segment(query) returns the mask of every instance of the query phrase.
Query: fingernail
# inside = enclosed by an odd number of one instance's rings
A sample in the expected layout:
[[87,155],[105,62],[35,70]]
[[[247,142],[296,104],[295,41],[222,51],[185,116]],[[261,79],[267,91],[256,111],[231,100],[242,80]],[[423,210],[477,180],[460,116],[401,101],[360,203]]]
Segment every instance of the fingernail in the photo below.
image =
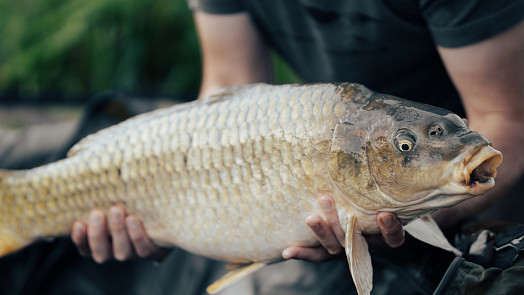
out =
[[307,224],[311,227],[316,228],[318,227],[321,221],[319,217],[315,215],[311,215],[306,218],[306,224]]
[[116,208],[114,208],[110,210],[110,217],[112,222],[121,222],[123,219],[123,217],[120,210]]
[[81,224],[77,223],[75,223],[73,231],[74,231],[75,235],[77,235],[78,236],[83,234],[83,226]]
[[291,258],[292,252],[292,251],[287,249],[282,252],[282,256],[284,259],[288,259]]
[[128,220],[128,224],[129,228],[134,229],[138,228],[138,222],[134,217],[130,217]]
[[100,212],[96,211],[94,211],[91,215],[90,219],[90,223],[95,226],[101,225],[102,223],[102,214]]
[[391,226],[393,223],[393,218],[391,216],[387,216],[385,217],[384,217],[381,219],[384,225],[389,226]]
[[322,207],[324,211],[329,212],[332,210],[332,205],[330,200],[323,197],[320,202],[321,206]]

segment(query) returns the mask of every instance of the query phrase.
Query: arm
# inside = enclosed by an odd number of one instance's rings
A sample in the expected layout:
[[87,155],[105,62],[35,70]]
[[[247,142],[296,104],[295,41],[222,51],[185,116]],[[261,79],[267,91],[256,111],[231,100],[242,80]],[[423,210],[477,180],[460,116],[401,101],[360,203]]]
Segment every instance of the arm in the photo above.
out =
[[446,67],[462,98],[468,118],[470,129],[478,131],[493,142],[495,148],[499,149],[503,154],[504,160],[498,171],[495,188],[485,196],[471,199],[451,208],[440,210],[434,216],[443,227],[450,226],[491,206],[510,188],[524,171],[524,158],[522,154],[524,142],[524,21],[509,30],[499,35],[479,43],[464,47],[451,49],[439,47],[439,51]]
[[196,12],[194,16],[199,37],[202,54],[203,74],[199,99],[223,87],[260,82],[272,82],[272,65],[270,51],[265,43],[256,30],[249,17],[246,13],[242,13],[231,15],[214,15],[201,12]]

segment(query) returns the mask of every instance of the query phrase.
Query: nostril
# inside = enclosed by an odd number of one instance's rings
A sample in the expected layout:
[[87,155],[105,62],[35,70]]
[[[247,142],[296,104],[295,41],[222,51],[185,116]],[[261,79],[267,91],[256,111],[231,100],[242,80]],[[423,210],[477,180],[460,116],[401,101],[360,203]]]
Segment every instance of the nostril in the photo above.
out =
[[440,126],[434,126],[430,127],[428,134],[433,137],[435,136],[439,136],[441,135],[443,130],[442,129]]

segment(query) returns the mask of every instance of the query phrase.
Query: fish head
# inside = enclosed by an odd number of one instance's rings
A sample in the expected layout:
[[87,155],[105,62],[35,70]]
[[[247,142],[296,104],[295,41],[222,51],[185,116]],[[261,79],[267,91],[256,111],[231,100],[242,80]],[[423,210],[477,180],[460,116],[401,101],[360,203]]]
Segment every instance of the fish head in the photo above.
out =
[[[477,132],[471,131],[460,117],[446,110],[393,97],[381,95],[368,102],[367,117],[372,118],[367,120],[363,116],[360,121],[365,122],[365,128],[355,128],[357,122],[345,123],[334,137],[333,146],[337,151],[332,153],[339,165],[344,162],[345,167],[350,166],[347,161],[349,157],[352,171],[344,177],[337,176],[339,180],[350,177],[352,180],[337,181],[337,177],[332,177],[340,191],[345,195],[348,190],[348,184],[353,186],[353,190],[348,193],[356,195],[356,204],[367,209],[375,209],[403,207],[424,203],[428,210],[452,206],[468,198],[485,193],[495,185],[496,168],[502,163],[502,154],[493,148],[491,142]],[[342,144],[334,142],[344,139],[353,142]],[[369,108],[369,104],[374,104],[373,108]]]

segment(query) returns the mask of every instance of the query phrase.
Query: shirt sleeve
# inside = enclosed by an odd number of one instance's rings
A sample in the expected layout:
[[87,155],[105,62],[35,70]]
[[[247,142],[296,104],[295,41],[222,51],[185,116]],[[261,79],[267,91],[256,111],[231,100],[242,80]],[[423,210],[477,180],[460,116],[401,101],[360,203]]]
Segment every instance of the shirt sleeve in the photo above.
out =
[[461,47],[479,42],[501,33],[524,20],[524,0],[463,0],[459,1],[439,0],[420,0],[419,5],[436,44],[445,47]]
[[192,11],[201,11],[212,14],[231,14],[243,12],[244,10],[243,0],[187,0],[189,7]]

